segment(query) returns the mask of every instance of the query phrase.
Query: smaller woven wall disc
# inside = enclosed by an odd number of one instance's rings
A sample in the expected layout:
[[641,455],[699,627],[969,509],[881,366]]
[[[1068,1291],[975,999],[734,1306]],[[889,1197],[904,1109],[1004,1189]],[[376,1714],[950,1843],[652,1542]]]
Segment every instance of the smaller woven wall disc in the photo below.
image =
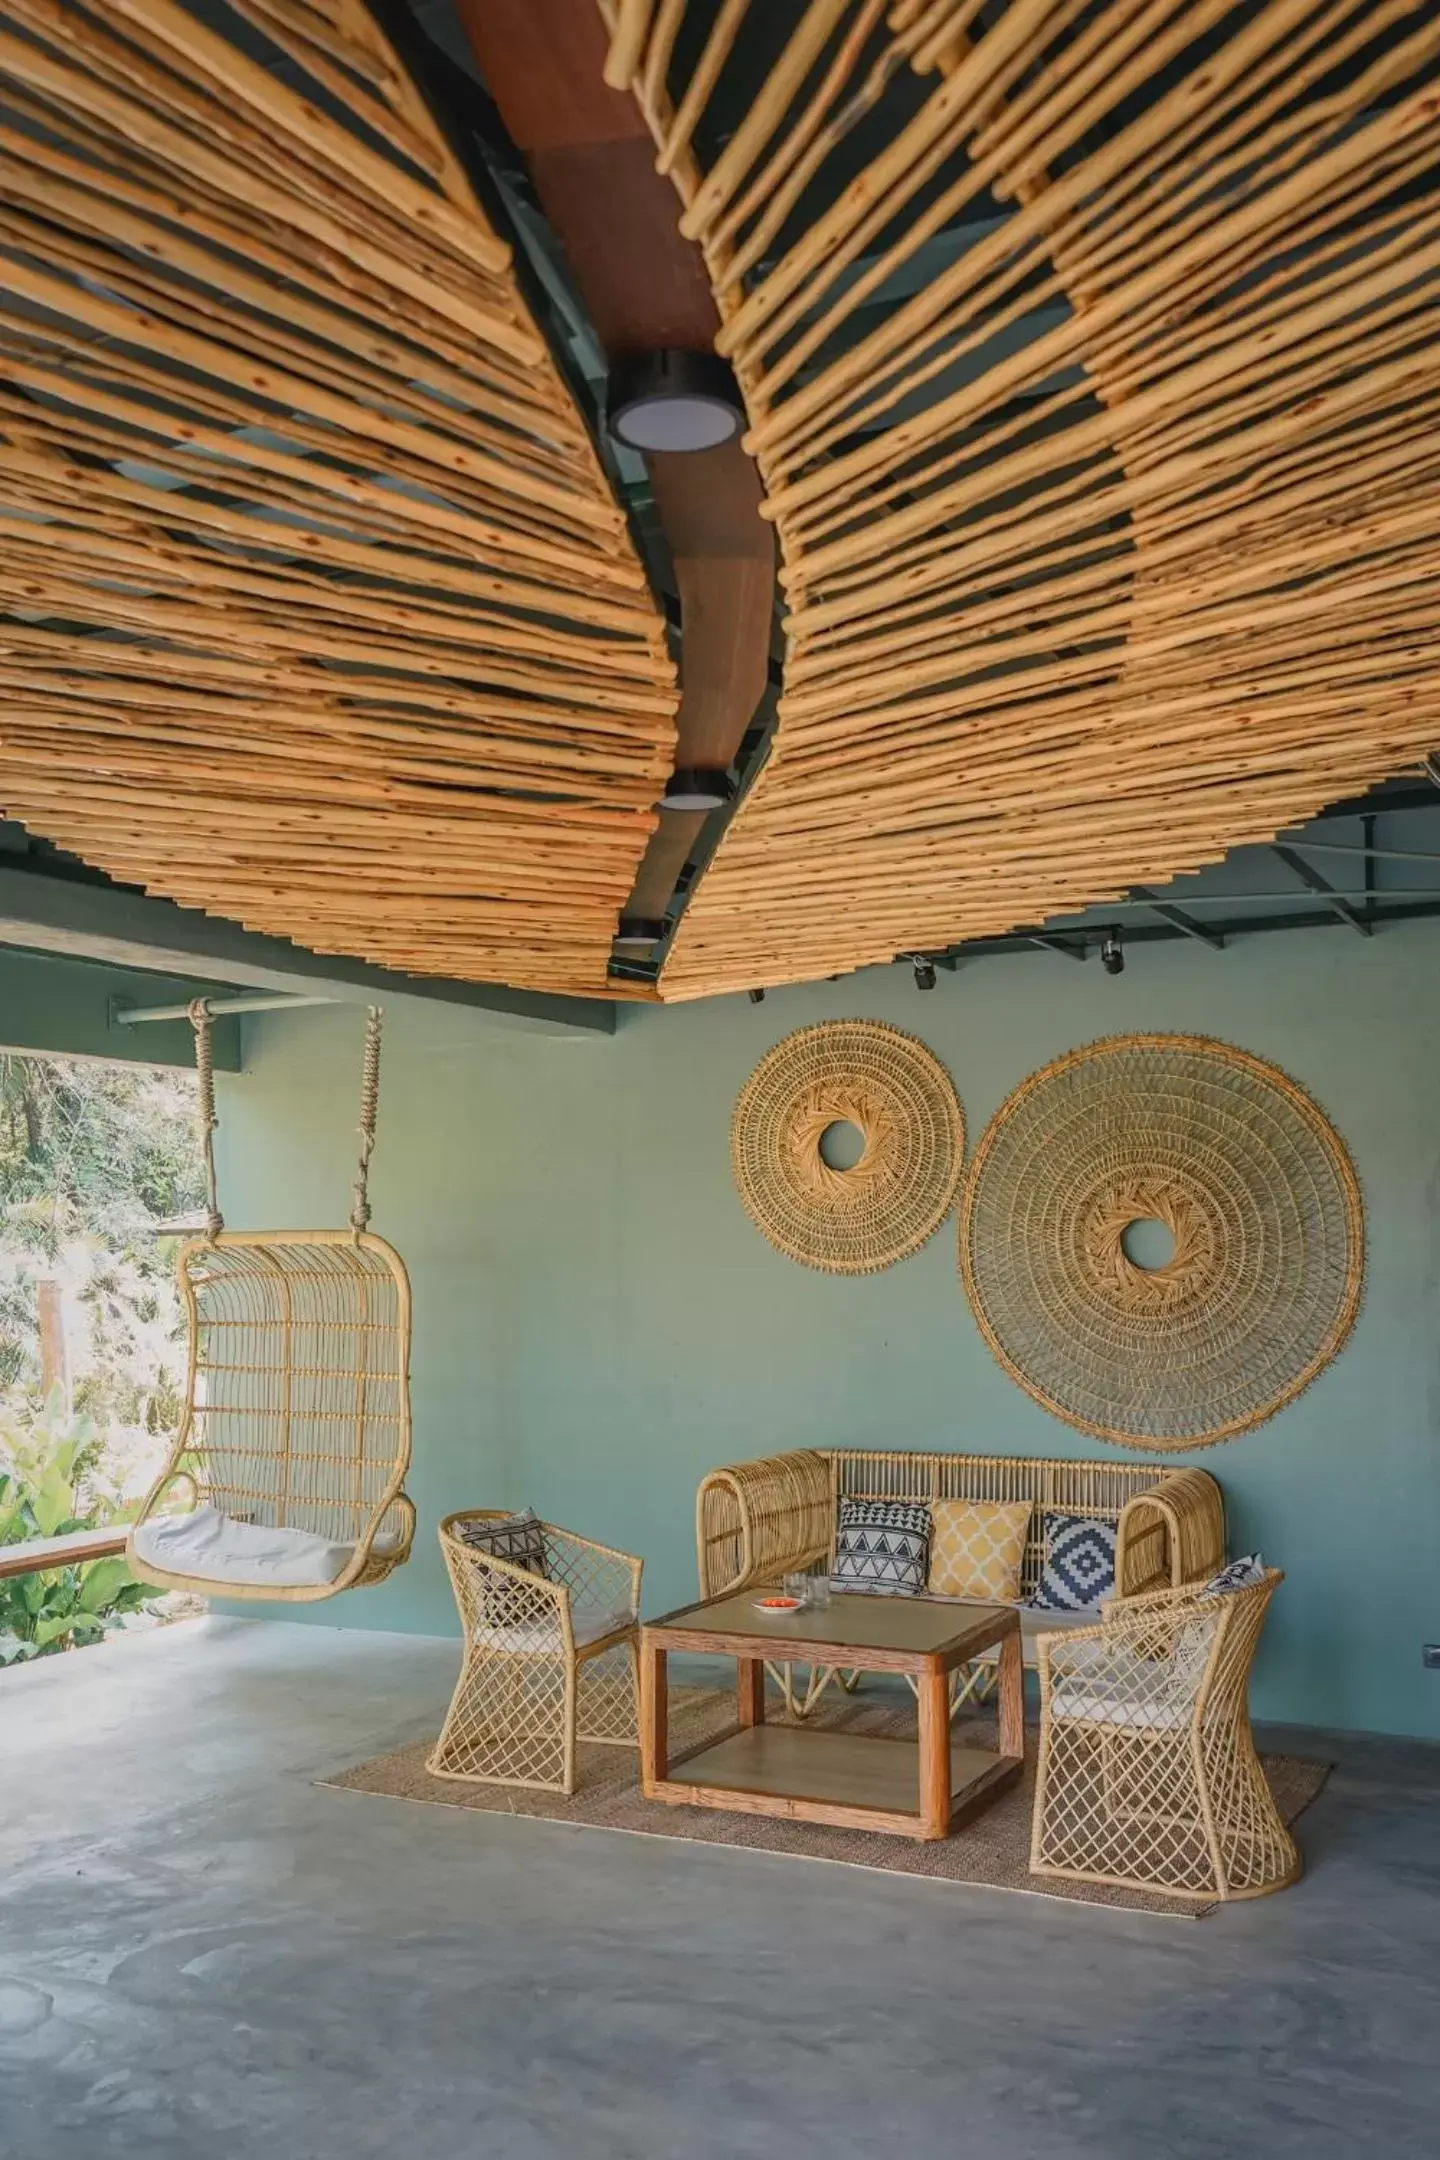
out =
[[[961,1209],[960,1258],[965,1285],[986,1343],[1012,1378],[1051,1413],[1099,1439],[1160,1450],[1200,1447],[1228,1439],[1264,1421],[1300,1393],[1343,1345],[1358,1309],[1363,1277],[1364,1231],[1360,1190],[1344,1143],[1315,1102],[1281,1070],[1237,1048],[1193,1035],[1134,1035],[1112,1038],[1069,1053],[1028,1078],[997,1111],[976,1149]],[[1160,1232],[1164,1256],[1147,1260],[1134,1243],[1138,1227]]]
[[[965,1126],[950,1074],[917,1038],[883,1023],[850,1019],[798,1030],[778,1043],[759,1064],[738,1098],[732,1126],[732,1164],[741,1199],[758,1228],[779,1251],[808,1266],[845,1275],[880,1271],[916,1251],[937,1229],[953,1204],[963,1166]],[[825,1162],[820,1143],[828,1127],[841,1121],[858,1127],[864,1146],[852,1168],[836,1169]]]

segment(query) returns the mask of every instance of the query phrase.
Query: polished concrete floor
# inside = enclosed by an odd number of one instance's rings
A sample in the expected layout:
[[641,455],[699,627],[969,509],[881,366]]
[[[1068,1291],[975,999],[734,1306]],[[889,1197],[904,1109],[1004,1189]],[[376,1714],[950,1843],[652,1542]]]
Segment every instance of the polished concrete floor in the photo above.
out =
[[760,1854],[436,1809],[316,1788],[311,1779],[433,1731],[453,1674],[453,1647],[428,1640],[211,1618],[0,1675],[0,2154],[10,2160],[777,2160],[1231,2160],[1431,2159],[1440,2152],[1440,1749],[1289,1737],[1341,1764],[1302,1828],[1311,1872],[1293,1892],[1195,1923],[840,1869]]

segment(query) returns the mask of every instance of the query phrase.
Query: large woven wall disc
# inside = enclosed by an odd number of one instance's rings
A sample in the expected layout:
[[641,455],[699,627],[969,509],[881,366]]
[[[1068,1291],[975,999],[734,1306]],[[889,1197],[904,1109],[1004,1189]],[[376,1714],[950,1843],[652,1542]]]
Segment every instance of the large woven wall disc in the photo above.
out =
[[[732,1129],[732,1162],[742,1201],[761,1232],[784,1254],[814,1268],[850,1275],[881,1270],[915,1252],[938,1228],[954,1201],[963,1165],[964,1127],[951,1076],[923,1043],[902,1031],[881,1023],[852,1019],[799,1030],[779,1042],[759,1064],[738,1098]],[[864,1146],[852,1168],[836,1170],[824,1161],[820,1143],[828,1127],[841,1121],[858,1127]]]
[[[1280,1070],[1235,1048],[1192,1036],[1134,1035],[1099,1042],[1061,1058],[1026,1080],[995,1114],[976,1151],[962,1204],[960,1250],[964,1282],[988,1345],[1011,1376],[1054,1415],[1099,1438],[1161,1450],[1206,1446],[1256,1426],[1296,1396],[1339,1350],[1354,1320],[1363,1278],[1363,1212],[1357,1180],[1343,1141],[1310,1098]],[[1161,1223],[1174,1248],[1159,1266],[1129,1256],[1132,1223]]]

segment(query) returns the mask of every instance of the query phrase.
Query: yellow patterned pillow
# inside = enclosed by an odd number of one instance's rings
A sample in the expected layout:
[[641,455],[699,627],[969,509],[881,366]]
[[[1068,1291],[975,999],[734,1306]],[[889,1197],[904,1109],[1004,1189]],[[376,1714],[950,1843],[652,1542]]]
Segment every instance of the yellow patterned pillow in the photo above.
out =
[[933,1526],[927,1587],[930,1591],[962,1598],[1007,1603],[1019,1601],[1024,1550],[1033,1508],[1029,1501],[1009,1503],[983,1501],[939,1500],[932,1503]]

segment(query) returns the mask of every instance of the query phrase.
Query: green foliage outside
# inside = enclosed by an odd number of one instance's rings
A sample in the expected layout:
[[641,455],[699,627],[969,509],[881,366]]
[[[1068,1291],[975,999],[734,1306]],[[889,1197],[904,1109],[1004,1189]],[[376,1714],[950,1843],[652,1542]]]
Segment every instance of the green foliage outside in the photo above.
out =
[[[83,1489],[100,1447],[88,1418],[68,1419],[58,1387],[38,1415],[16,1414],[12,1404],[0,1408],[0,1548],[30,1539],[57,1536],[125,1518],[84,1501]],[[143,1609],[150,1592],[129,1575],[123,1557],[107,1557],[0,1580],[0,1666],[98,1641],[118,1617]]]
[[[193,1134],[193,1085],[179,1075],[97,1063],[0,1056],[0,1546],[124,1521],[132,1515],[165,1455],[180,1414],[184,1366],[181,1313],[172,1283],[176,1237],[157,1234],[156,1226],[195,1210],[202,1197]],[[143,1610],[153,1593],[133,1580],[116,1557],[0,1580],[0,1666],[94,1642],[124,1616]],[[66,1371],[46,1372],[36,1311],[41,1282],[48,1284],[62,1314]]]

